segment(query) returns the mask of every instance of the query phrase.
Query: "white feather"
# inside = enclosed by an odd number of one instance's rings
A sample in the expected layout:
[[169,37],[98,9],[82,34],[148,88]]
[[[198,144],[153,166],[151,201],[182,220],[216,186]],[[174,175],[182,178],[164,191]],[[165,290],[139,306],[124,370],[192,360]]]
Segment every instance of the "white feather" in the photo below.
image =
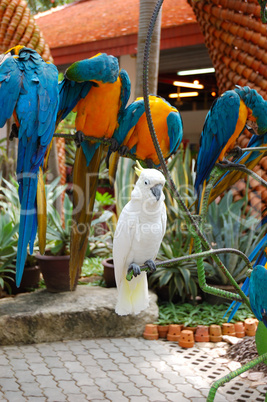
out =
[[115,269],[115,277],[118,290],[118,298],[115,312],[120,315],[134,314],[138,314],[149,306],[147,277],[145,271],[130,281],[126,280],[127,271],[131,263],[142,265],[149,259],[155,260],[162,240],[165,233],[167,216],[164,201],[164,195],[162,191],[157,191],[158,200],[151,190],[154,187],[163,188],[166,180],[160,171],[153,169],[144,169],[139,178],[131,195],[131,199],[121,212],[114,236],[113,247],[113,257]]

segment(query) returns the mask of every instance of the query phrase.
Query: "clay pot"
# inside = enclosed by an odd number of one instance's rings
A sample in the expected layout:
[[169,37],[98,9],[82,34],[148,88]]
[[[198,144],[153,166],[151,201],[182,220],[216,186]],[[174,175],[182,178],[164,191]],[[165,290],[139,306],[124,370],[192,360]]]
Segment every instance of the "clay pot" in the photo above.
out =
[[248,336],[255,336],[257,327],[257,323],[256,323],[255,319],[251,318],[247,318],[249,319],[245,319],[244,323],[245,331],[245,335]]
[[182,325],[174,324],[170,324],[167,336],[167,340],[170,341],[174,341],[178,342],[180,337],[181,331],[183,326]]
[[[69,255],[59,256],[54,256],[42,255],[38,254],[36,257],[38,261],[40,269],[43,276],[47,291],[54,293],[61,292],[70,291],[69,263],[70,257]],[[79,272],[77,272],[77,277],[76,275],[73,291],[77,286],[79,276]]]
[[148,340],[157,340],[159,337],[158,329],[156,324],[148,324],[145,326],[145,330],[143,334],[143,337]]
[[222,334],[224,335],[235,336],[235,328],[234,324],[229,323],[226,323],[222,324]]
[[190,330],[191,331],[195,334],[197,329],[197,327],[185,327],[182,329],[186,330]]
[[179,341],[179,346],[183,347],[184,348],[190,348],[194,346],[194,335],[193,331],[187,330],[182,330],[181,333]]
[[195,341],[198,342],[209,342],[209,328],[208,326],[200,325],[198,326],[197,326],[195,334]]
[[14,295],[20,293],[27,292],[29,289],[34,288],[38,288],[40,277],[41,272],[40,268],[37,264],[36,266],[29,267],[31,266],[25,266],[20,286],[16,288],[15,279],[15,272],[14,274],[10,273],[7,275],[12,278],[14,280],[8,279],[6,281],[9,285],[11,289],[11,293]]
[[102,261],[102,265],[104,266],[104,272],[103,276],[107,287],[109,288],[112,287],[116,287],[115,277],[114,270],[113,258],[109,258]]
[[235,328],[236,337],[241,338],[245,336],[245,331],[243,322],[237,322],[234,324]]
[[222,330],[220,325],[214,325],[216,324],[212,325],[211,325],[209,329],[210,339],[211,342],[218,342],[222,341]]
[[158,325],[157,328],[158,328],[159,338],[166,338],[168,333],[169,327],[169,325]]

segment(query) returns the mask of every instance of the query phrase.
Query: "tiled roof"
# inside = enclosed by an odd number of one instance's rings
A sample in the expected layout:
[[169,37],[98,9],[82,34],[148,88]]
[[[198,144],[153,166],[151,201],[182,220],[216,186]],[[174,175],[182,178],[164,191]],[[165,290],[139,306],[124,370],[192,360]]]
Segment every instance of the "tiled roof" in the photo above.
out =
[[[49,45],[50,49],[87,43],[112,38],[124,37],[128,35],[137,34],[139,19],[139,1],[135,0],[88,0],[86,1],[80,1],[54,9],[51,11],[39,14],[35,17],[36,21]],[[165,0],[163,4],[162,21],[162,29],[167,28],[180,26],[186,24],[193,24],[197,25],[196,18],[192,9],[186,0]]]

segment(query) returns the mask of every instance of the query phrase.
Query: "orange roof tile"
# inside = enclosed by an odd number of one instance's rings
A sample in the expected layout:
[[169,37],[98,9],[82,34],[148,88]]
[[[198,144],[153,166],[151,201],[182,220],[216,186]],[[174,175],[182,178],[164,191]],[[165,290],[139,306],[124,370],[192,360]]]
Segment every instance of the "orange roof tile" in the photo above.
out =
[[[139,2],[136,0],[89,0],[85,1],[80,1],[67,5],[53,9],[48,12],[38,14],[35,18],[51,50],[56,48],[73,46],[106,39],[124,37],[130,35],[137,34],[138,30],[139,10]],[[162,29],[188,24],[193,24],[197,25],[195,16],[191,7],[186,0],[165,0],[163,4],[162,23]]]

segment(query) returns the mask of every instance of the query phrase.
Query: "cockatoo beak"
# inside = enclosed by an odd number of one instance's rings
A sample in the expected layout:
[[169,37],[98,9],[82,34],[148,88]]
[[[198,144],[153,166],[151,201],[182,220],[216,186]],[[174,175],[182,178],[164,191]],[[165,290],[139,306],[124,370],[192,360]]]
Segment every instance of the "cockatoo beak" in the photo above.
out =
[[158,202],[161,196],[163,186],[162,184],[158,184],[154,186],[150,189],[153,194],[155,197]]

